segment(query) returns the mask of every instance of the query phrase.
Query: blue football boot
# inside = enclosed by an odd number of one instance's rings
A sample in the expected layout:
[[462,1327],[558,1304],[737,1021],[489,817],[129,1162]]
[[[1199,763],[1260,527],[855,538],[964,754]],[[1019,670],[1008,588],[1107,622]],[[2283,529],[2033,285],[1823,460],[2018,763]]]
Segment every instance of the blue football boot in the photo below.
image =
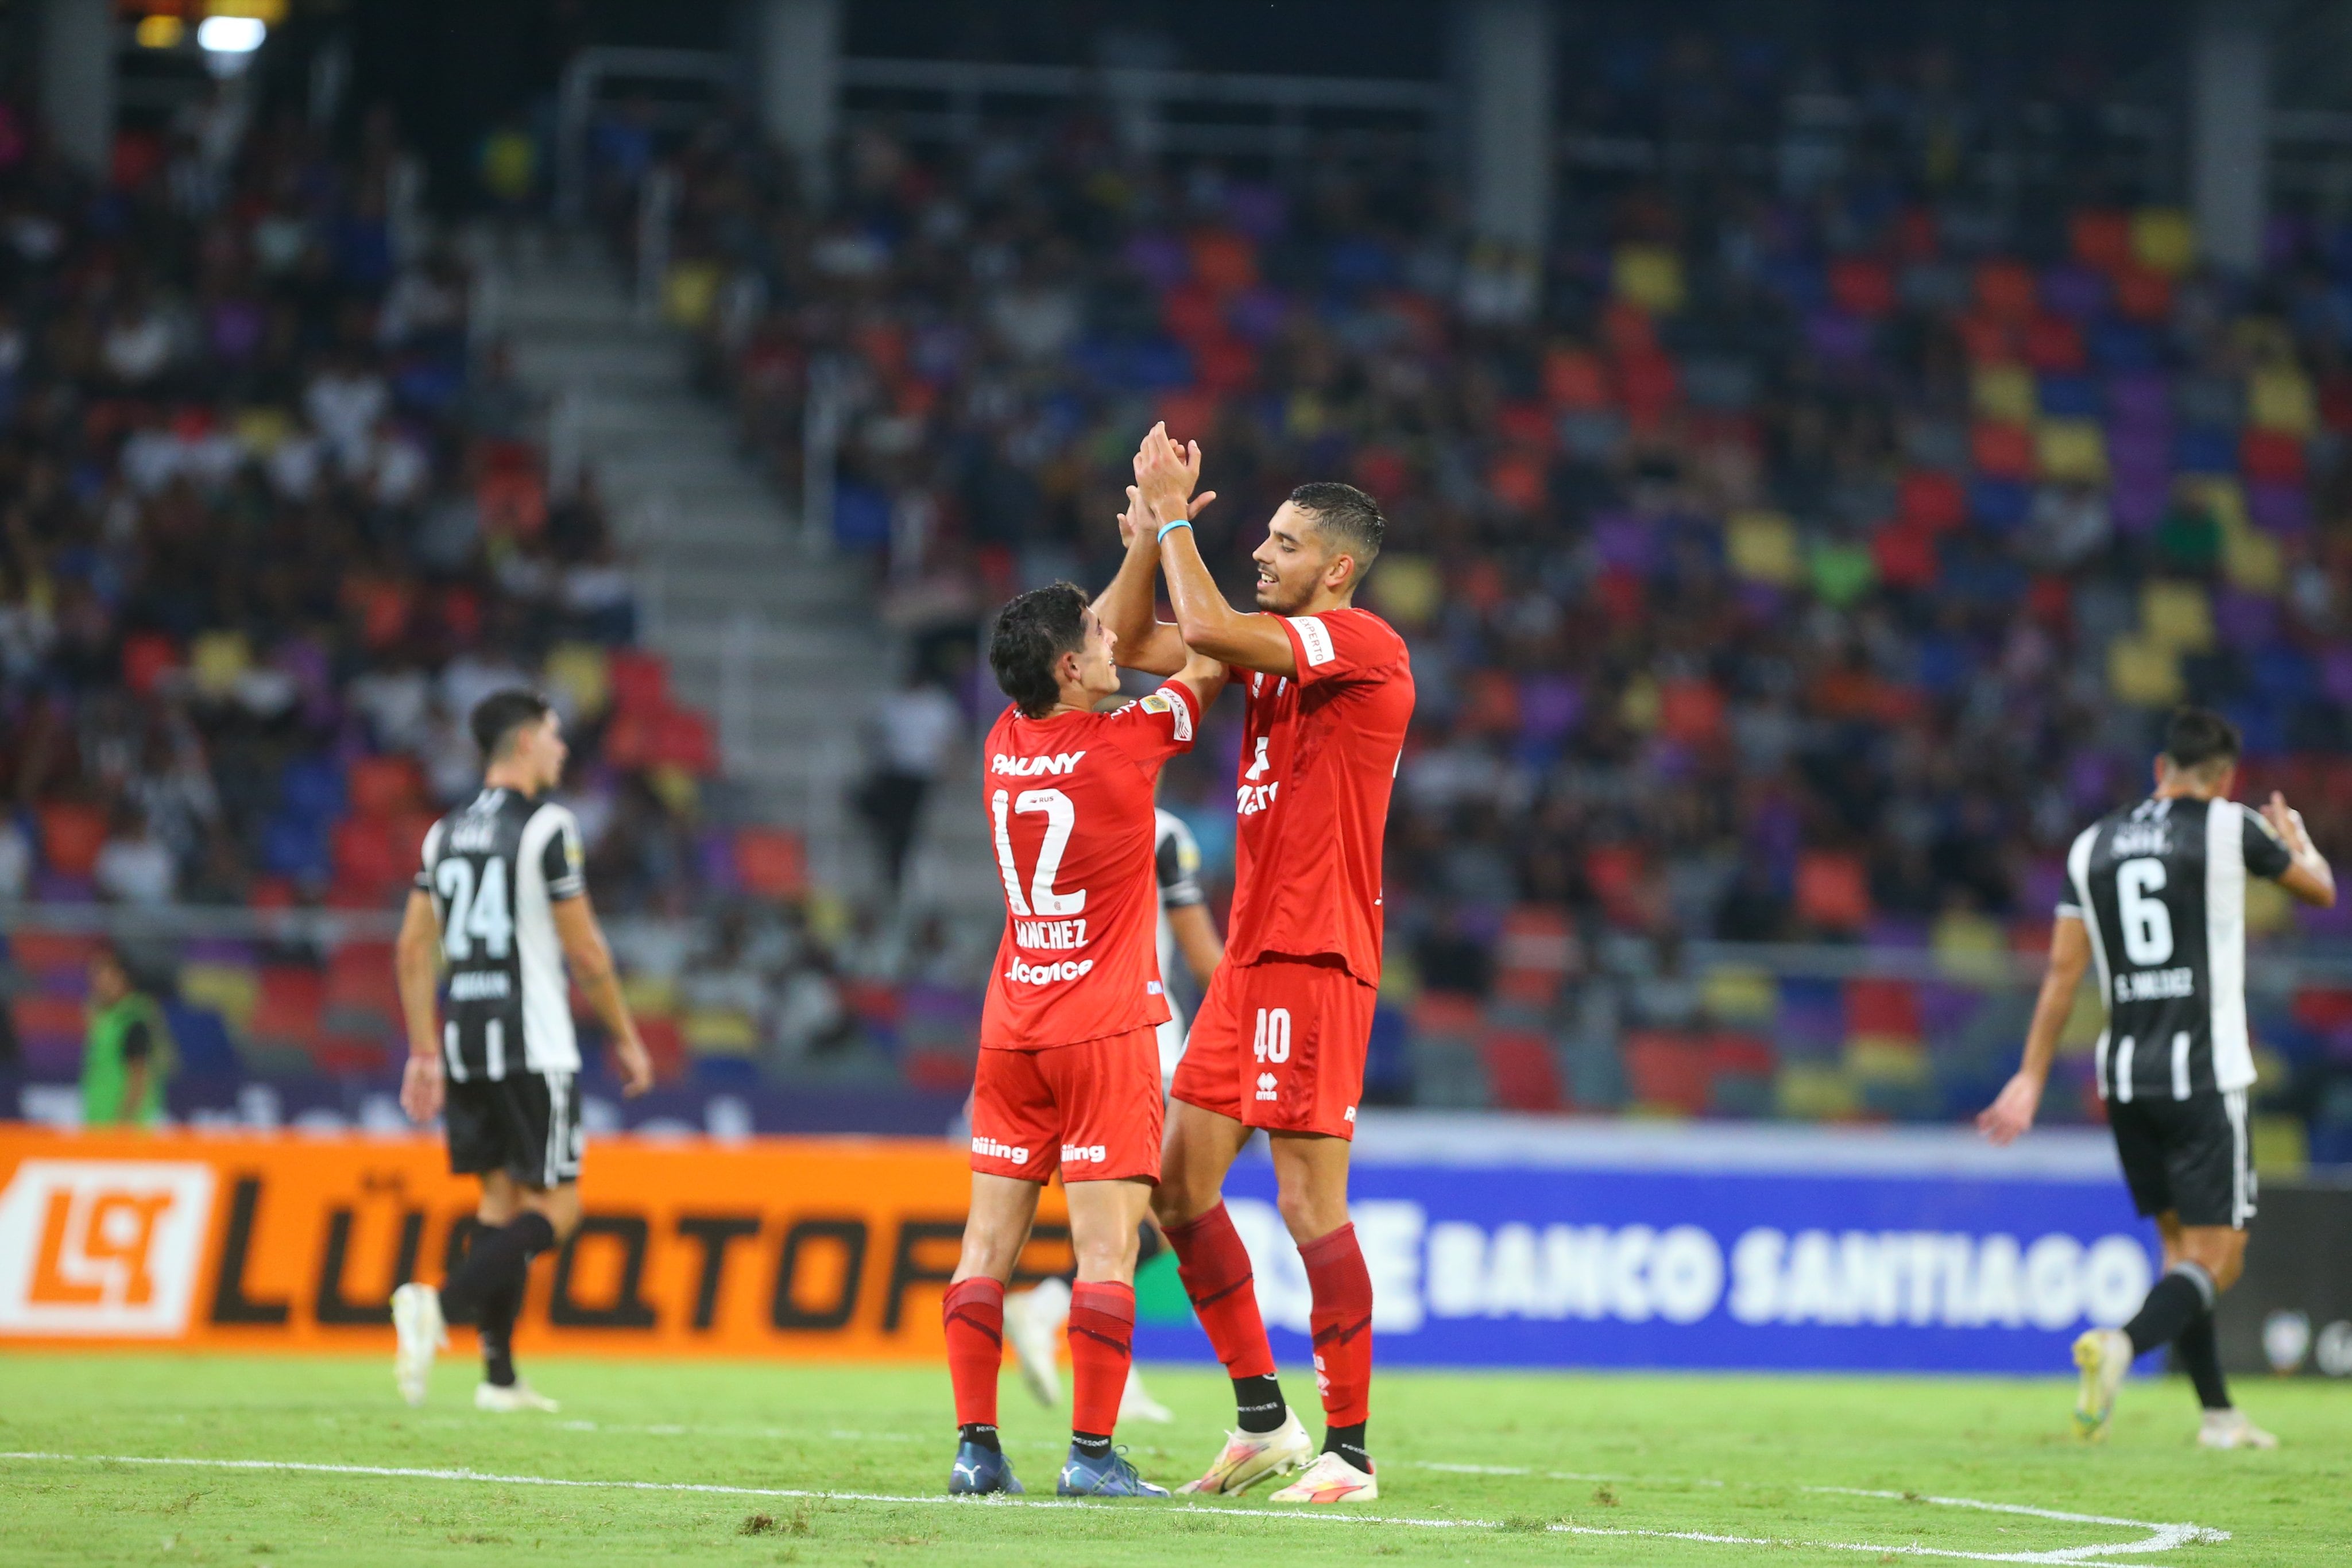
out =
[[1062,1497],[1169,1498],[1170,1490],[1143,1479],[1119,1449],[1102,1458],[1088,1458],[1073,1448],[1061,1471],[1055,1490]]
[[999,1451],[990,1449],[973,1441],[960,1442],[951,1470],[949,1491],[953,1496],[975,1496],[997,1493],[1024,1494],[1024,1489],[1014,1474],[1008,1458]]

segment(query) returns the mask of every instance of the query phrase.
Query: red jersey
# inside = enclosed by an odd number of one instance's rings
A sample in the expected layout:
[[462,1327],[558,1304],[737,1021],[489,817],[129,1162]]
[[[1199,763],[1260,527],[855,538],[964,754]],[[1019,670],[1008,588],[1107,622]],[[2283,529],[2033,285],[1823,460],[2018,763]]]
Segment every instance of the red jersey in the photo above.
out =
[[1349,608],[1281,621],[1293,645],[1298,674],[1295,680],[1262,673],[1249,674],[1237,796],[1236,880],[1226,952],[1231,962],[1248,965],[1265,956],[1338,956],[1356,979],[1377,987],[1381,972],[1383,835],[1390,798],[1414,702],[1414,687],[1405,643],[1386,622],[1366,611]]
[[1032,720],[1010,706],[992,727],[983,751],[983,798],[1009,916],[985,998],[980,1041],[983,1047],[1035,1051],[1155,1026],[1171,1016],[1158,967],[1155,781],[1166,758],[1192,746],[1198,713],[1192,692],[1171,681],[1156,693],[1111,712]]

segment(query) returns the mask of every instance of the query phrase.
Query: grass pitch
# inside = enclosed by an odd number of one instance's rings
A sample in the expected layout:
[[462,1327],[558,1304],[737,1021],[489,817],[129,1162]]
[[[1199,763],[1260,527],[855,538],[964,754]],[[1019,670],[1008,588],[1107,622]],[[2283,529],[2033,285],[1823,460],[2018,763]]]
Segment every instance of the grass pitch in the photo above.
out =
[[[2242,1380],[2241,1401],[2286,1444],[2276,1453],[2208,1454],[2193,1448],[2194,1403],[2178,1380],[2127,1386],[2111,1443],[2086,1449],[2064,1434],[2071,1382],[1866,1378],[1383,1374],[1376,1384],[1372,1437],[1384,1497],[1338,1517],[1265,1504],[1265,1488],[1217,1511],[1180,1502],[1055,1505],[1050,1496],[1067,1421],[1004,1382],[1004,1440],[1032,1493],[1027,1506],[944,1500],[953,1432],[943,1369],[534,1361],[528,1373],[565,1405],[556,1416],[480,1416],[470,1408],[473,1365],[447,1357],[422,1411],[396,1402],[387,1357],[276,1360],[108,1354],[0,1355],[0,1560],[11,1564],[650,1563],[907,1564],[1575,1563],[1642,1565],[1990,1560],[2115,1562],[2246,1567],[2352,1562],[2352,1387]],[[1203,1469],[1231,1413],[1225,1385],[1212,1371],[1153,1367],[1149,1381],[1180,1420],[1120,1433],[1145,1475],[1172,1484]],[[1312,1382],[1293,1373],[1287,1392],[1312,1401]]]

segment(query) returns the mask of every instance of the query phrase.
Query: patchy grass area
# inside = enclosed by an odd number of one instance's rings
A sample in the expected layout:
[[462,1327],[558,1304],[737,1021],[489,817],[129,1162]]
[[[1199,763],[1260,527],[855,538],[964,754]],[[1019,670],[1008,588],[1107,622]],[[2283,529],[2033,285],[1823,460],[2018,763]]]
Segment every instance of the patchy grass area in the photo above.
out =
[[[568,1564],[703,1562],[907,1564],[1384,1563],[1795,1563],[1957,1560],[2028,1561],[2095,1545],[2101,1562],[2286,1567],[2352,1558],[2352,1387],[2243,1381],[2242,1402],[2286,1445],[2275,1453],[2207,1454],[2193,1448],[2194,1402],[2177,1381],[2130,1385],[2110,1444],[2086,1449],[2064,1435],[2072,1382],[1785,1377],[1383,1374],[1376,1385],[1372,1436],[1384,1496],[1363,1510],[1304,1511],[1249,1497],[1214,1508],[1178,1501],[1059,1505],[1049,1496],[1066,1434],[1006,1379],[1004,1437],[1032,1493],[1024,1503],[950,1503],[942,1496],[953,1437],[944,1371],[918,1368],[535,1361],[533,1382],[565,1403],[560,1416],[484,1416],[471,1410],[472,1365],[446,1360],[425,1409],[397,1403],[385,1359],[257,1359],[107,1354],[0,1355],[0,1535],[10,1564],[512,1563],[521,1552]],[[1231,1415],[1223,1379],[1197,1369],[1152,1368],[1150,1382],[1179,1421],[1120,1433],[1145,1475],[1173,1484],[1205,1467]]]

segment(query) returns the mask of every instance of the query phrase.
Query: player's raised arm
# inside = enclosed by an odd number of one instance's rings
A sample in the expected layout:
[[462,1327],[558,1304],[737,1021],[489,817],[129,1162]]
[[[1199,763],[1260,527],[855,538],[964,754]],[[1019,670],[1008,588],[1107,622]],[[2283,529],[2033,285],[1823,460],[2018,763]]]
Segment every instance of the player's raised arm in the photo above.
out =
[[[1118,665],[1164,676],[1174,675],[1184,666],[1189,655],[1174,623],[1157,621],[1155,589],[1159,559],[1154,523],[1143,508],[1138,488],[1129,486],[1127,506],[1118,519],[1126,550],[1118,572],[1093,603],[1093,612],[1116,638],[1116,659]],[[1196,516],[1214,497],[1212,491],[1191,500],[1188,516]]]
[[651,1061],[622,992],[612,954],[584,892],[578,896],[551,902],[550,908],[571,976],[614,1040],[625,1094],[633,1097],[646,1092],[652,1085],[654,1075]]
[[1977,1120],[1979,1129],[1990,1142],[2003,1146],[2013,1142],[2032,1126],[2057,1047],[2060,1032],[2073,1006],[2074,996],[2090,959],[2089,938],[2083,916],[2062,914],[2053,925],[2049,963],[2029,1029],[2021,1067]]
[[438,967],[441,930],[432,897],[421,889],[412,889],[395,943],[395,975],[409,1046],[401,1091],[402,1108],[415,1122],[428,1122],[440,1112],[444,1089],[437,1001]]
[[1159,424],[1147,437],[1134,462],[1143,510],[1138,521],[1153,528],[1177,619],[1176,631],[1186,647],[1233,666],[1282,675],[1297,675],[1296,653],[1277,617],[1235,612],[1223,598],[1200,553],[1190,525],[1192,491],[1200,472],[1201,455],[1196,443],[1180,450]]
[[2289,806],[2280,792],[2274,790],[2260,813],[2290,855],[2290,864],[2275,878],[2281,887],[2304,903],[2324,908],[2332,907],[2336,901],[2336,887],[2330,865],[2311,842],[2300,814]]

